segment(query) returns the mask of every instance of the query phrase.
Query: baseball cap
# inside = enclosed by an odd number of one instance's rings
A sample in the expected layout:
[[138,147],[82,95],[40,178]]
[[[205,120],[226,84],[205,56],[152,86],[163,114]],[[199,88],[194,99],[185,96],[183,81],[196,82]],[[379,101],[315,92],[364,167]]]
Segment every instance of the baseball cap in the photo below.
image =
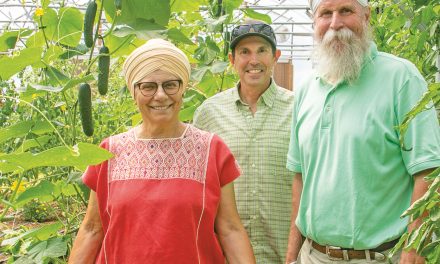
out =
[[237,26],[232,30],[231,35],[231,39],[230,46],[231,50],[234,50],[239,41],[246,37],[251,36],[258,36],[263,38],[269,42],[275,51],[277,43],[275,34],[273,29],[270,25],[260,22],[257,23],[243,24]]

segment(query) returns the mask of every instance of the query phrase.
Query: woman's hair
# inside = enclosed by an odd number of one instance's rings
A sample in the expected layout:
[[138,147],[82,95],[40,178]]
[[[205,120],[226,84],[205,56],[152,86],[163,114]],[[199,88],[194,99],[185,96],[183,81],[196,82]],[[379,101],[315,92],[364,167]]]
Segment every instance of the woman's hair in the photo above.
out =
[[158,70],[162,70],[170,73],[181,79],[184,89],[186,89],[190,78],[191,68],[187,56],[171,42],[161,39],[151,39],[144,44],[133,51],[127,58],[123,66],[123,71],[126,83],[130,92],[134,97],[134,85],[145,77]]

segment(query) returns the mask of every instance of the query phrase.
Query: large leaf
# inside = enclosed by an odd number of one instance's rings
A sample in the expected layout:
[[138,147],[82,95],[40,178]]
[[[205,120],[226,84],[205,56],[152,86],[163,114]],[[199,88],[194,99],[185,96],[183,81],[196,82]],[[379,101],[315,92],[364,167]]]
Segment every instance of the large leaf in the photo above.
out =
[[41,227],[30,230],[18,236],[8,239],[2,241],[1,246],[13,245],[17,243],[19,240],[31,237],[33,237],[39,240],[46,240],[51,236],[57,232],[63,225],[61,222],[56,222],[56,223],[45,225]]
[[157,38],[164,34],[166,28],[149,20],[141,19],[137,19],[131,23],[126,25],[116,27],[113,32],[114,35],[118,37],[125,37],[131,35],[136,35],[138,38],[146,40],[153,38]]
[[[168,23],[170,15],[170,1],[168,0],[153,1],[137,0],[123,0],[123,7],[120,14],[117,18],[117,24],[131,24],[138,19],[148,20],[154,23],[159,25],[166,26]],[[115,17],[116,9],[113,1],[104,1],[104,7],[106,12],[109,17]],[[136,30],[139,28],[133,28]]]
[[23,37],[27,36],[33,32],[30,30],[15,30],[17,31],[12,31],[4,32],[0,37],[0,51],[4,52],[10,49],[14,49],[16,45],[16,43],[19,37]]
[[63,7],[59,9],[58,15],[54,9],[50,8],[45,8],[45,14],[41,17],[34,16],[37,23],[41,20],[42,25],[44,28],[44,32],[48,40],[58,42],[65,45],[73,47],[77,46],[81,38],[83,22],[83,15],[77,8],[69,7]]
[[79,43],[81,38],[83,23],[83,15],[77,8],[69,7],[64,7],[59,10],[58,18],[59,17],[56,34],[56,38],[60,43],[71,47],[76,47]]
[[42,202],[48,202],[53,200],[54,198],[54,192],[55,188],[54,184],[49,181],[44,180],[35,186],[28,188],[22,193],[18,196],[15,202],[14,207],[18,208],[22,206],[33,199],[37,198]]
[[30,139],[23,142],[22,145],[15,150],[14,153],[21,153],[26,151],[31,148],[37,147],[41,147],[48,143],[51,138],[50,136],[46,135],[33,139]]
[[57,166],[75,166],[81,170],[85,170],[86,166],[98,164],[112,157],[112,154],[106,150],[92,144],[86,143],[79,143],[75,149],[75,151],[63,146],[57,147],[35,154],[27,152],[18,154],[8,154],[0,157],[0,172],[6,173],[16,171],[25,171],[36,167]]
[[29,133],[33,133],[39,135],[45,134],[53,131],[53,129],[48,122],[38,121],[33,121],[29,120],[20,122],[8,127],[0,129],[0,143],[10,139],[13,139],[25,136]]
[[175,28],[172,28],[167,31],[167,34],[170,39],[180,43],[182,43],[190,45],[195,45],[188,37],[179,30]]
[[197,107],[196,105],[191,105],[193,106],[190,106],[181,110],[179,113],[179,119],[184,122],[192,120],[193,116],[194,113]]
[[184,0],[171,0],[171,11],[174,12],[180,12],[185,11],[189,13],[196,12],[198,11],[201,5],[207,5],[206,0],[190,0],[192,1]]
[[272,22],[272,20],[270,16],[266,14],[264,14],[257,12],[250,8],[247,8],[242,11],[246,14],[247,17],[254,19],[263,21],[267,23],[267,24],[271,24]]
[[27,48],[20,51],[18,55],[11,57],[6,57],[0,58],[0,76],[2,80],[7,80],[13,75],[24,69],[26,66],[31,65],[40,61],[42,52],[43,51],[41,47],[34,47],[30,48]]
[[146,42],[144,41],[136,38],[132,35],[128,35],[124,37],[118,37],[114,34],[110,34],[105,37],[105,41],[106,45],[109,49],[114,57],[127,55],[133,51],[136,48]]
[[28,253],[31,257],[33,259],[39,263],[43,263],[43,261],[47,258],[57,258],[65,255],[67,251],[67,243],[63,238],[59,237],[53,237],[45,241],[43,241],[37,244],[30,249]]
[[227,14],[232,14],[233,11],[239,8],[243,1],[244,0],[224,0],[223,2],[224,8]]
[[80,84],[80,83],[87,82],[94,80],[94,79],[93,75],[90,74],[80,78],[70,79],[65,85],[62,90],[63,91],[65,91]]

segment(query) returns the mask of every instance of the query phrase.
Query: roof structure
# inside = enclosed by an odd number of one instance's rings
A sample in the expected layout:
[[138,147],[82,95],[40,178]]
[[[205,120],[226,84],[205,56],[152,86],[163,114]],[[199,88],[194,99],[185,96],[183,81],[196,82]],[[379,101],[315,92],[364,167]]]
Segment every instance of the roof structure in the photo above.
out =
[[[298,75],[298,70],[309,70],[311,67],[310,57],[313,46],[313,33],[312,22],[308,5],[308,0],[244,0],[241,9],[250,8],[260,13],[269,15],[272,20],[272,25],[277,36],[278,48],[283,52],[278,62],[291,63],[295,65],[295,75]],[[0,0],[0,34],[6,28],[12,29],[27,28],[34,28],[36,25],[33,19],[33,15],[37,6],[36,1],[30,0]],[[81,9],[85,9],[88,0],[52,0],[49,7],[58,8],[62,2],[69,6],[75,6]],[[244,14],[239,11],[239,16]]]

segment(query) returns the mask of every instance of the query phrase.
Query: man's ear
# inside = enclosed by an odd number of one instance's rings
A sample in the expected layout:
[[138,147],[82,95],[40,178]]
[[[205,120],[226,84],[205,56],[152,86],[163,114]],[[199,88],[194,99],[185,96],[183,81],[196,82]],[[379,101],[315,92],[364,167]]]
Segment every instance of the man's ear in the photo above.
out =
[[281,50],[277,49],[276,48],[275,55],[275,61],[277,62],[279,58],[281,55]]
[[230,54],[229,52],[228,56],[229,60],[232,65],[234,65],[234,57],[231,52]]
[[365,7],[365,14],[366,22],[370,22],[371,9],[369,5],[368,7]]

